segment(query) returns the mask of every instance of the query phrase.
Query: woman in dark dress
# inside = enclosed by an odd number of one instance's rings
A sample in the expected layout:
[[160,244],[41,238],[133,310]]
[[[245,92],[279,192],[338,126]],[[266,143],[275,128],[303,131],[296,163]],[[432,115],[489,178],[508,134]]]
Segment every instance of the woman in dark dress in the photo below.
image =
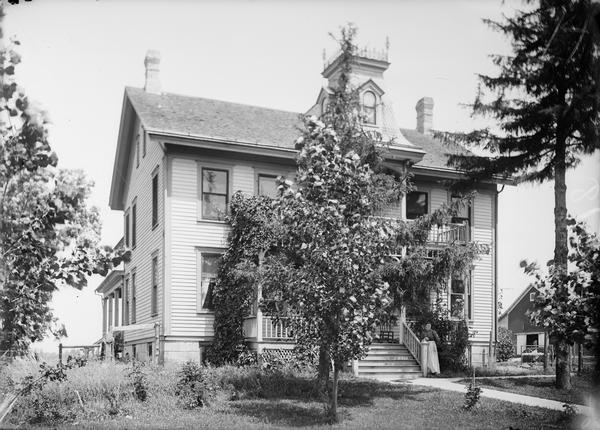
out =
[[431,324],[427,323],[422,331],[421,335],[422,341],[426,341],[429,342],[427,358],[427,366],[432,374],[440,373],[439,362],[437,350],[437,344],[441,341],[436,331],[431,328]]

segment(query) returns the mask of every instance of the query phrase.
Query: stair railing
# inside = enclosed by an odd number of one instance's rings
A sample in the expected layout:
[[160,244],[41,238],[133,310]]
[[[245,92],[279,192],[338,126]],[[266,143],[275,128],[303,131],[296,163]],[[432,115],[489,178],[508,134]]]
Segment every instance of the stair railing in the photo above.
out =
[[407,324],[406,321],[402,321],[402,335],[403,341],[405,345],[410,352],[415,358],[418,363],[421,364],[421,343],[419,339],[410,328]]

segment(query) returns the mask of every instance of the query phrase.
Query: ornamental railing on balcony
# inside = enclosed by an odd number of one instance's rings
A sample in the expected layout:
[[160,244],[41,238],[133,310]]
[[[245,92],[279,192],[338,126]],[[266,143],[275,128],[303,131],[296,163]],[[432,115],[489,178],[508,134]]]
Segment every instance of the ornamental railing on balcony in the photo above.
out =
[[430,230],[428,235],[427,242],[434,244],[446,244],[458,242],[464,243],[469,241],[469,231],[467,223],[448,223],[450,224],[438,225],[433,225]]
[[291,322],[290,318],[281,318],[277,319],[273,317],[267,316],[262,316],[262,336],[264,340],[288,340],[293,339],[293,334],[291,326]]

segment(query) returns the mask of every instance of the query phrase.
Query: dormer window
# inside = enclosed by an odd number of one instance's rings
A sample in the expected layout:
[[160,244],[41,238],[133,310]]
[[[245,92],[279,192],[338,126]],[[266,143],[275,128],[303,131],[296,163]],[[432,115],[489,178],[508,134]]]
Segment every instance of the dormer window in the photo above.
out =
[[376,97],[374,93],[370,91],[366,91],[363,95],[363,103],[362,103],[364,118],[364,122],[367,124],[376,124]]

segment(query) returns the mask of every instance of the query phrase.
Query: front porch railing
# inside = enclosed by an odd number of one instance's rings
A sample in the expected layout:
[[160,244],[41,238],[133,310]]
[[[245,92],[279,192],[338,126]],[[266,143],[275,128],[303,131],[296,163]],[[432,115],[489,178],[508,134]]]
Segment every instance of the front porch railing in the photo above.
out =
[[245,318],[243,325],[244,336],[248,339],[255,340],[259,342],[264,341],[288,341],[293,340],[293,332],[291,327],[290,318],[277,318],[260,314],[258,315]]
[[421,350],[421,343],[419,339],[410,328],[407,324],[406,321],[402,321],[401,325],[402,329],[402,338],[404,343],[407,348],[415,358],[420,365],[422,363]]

